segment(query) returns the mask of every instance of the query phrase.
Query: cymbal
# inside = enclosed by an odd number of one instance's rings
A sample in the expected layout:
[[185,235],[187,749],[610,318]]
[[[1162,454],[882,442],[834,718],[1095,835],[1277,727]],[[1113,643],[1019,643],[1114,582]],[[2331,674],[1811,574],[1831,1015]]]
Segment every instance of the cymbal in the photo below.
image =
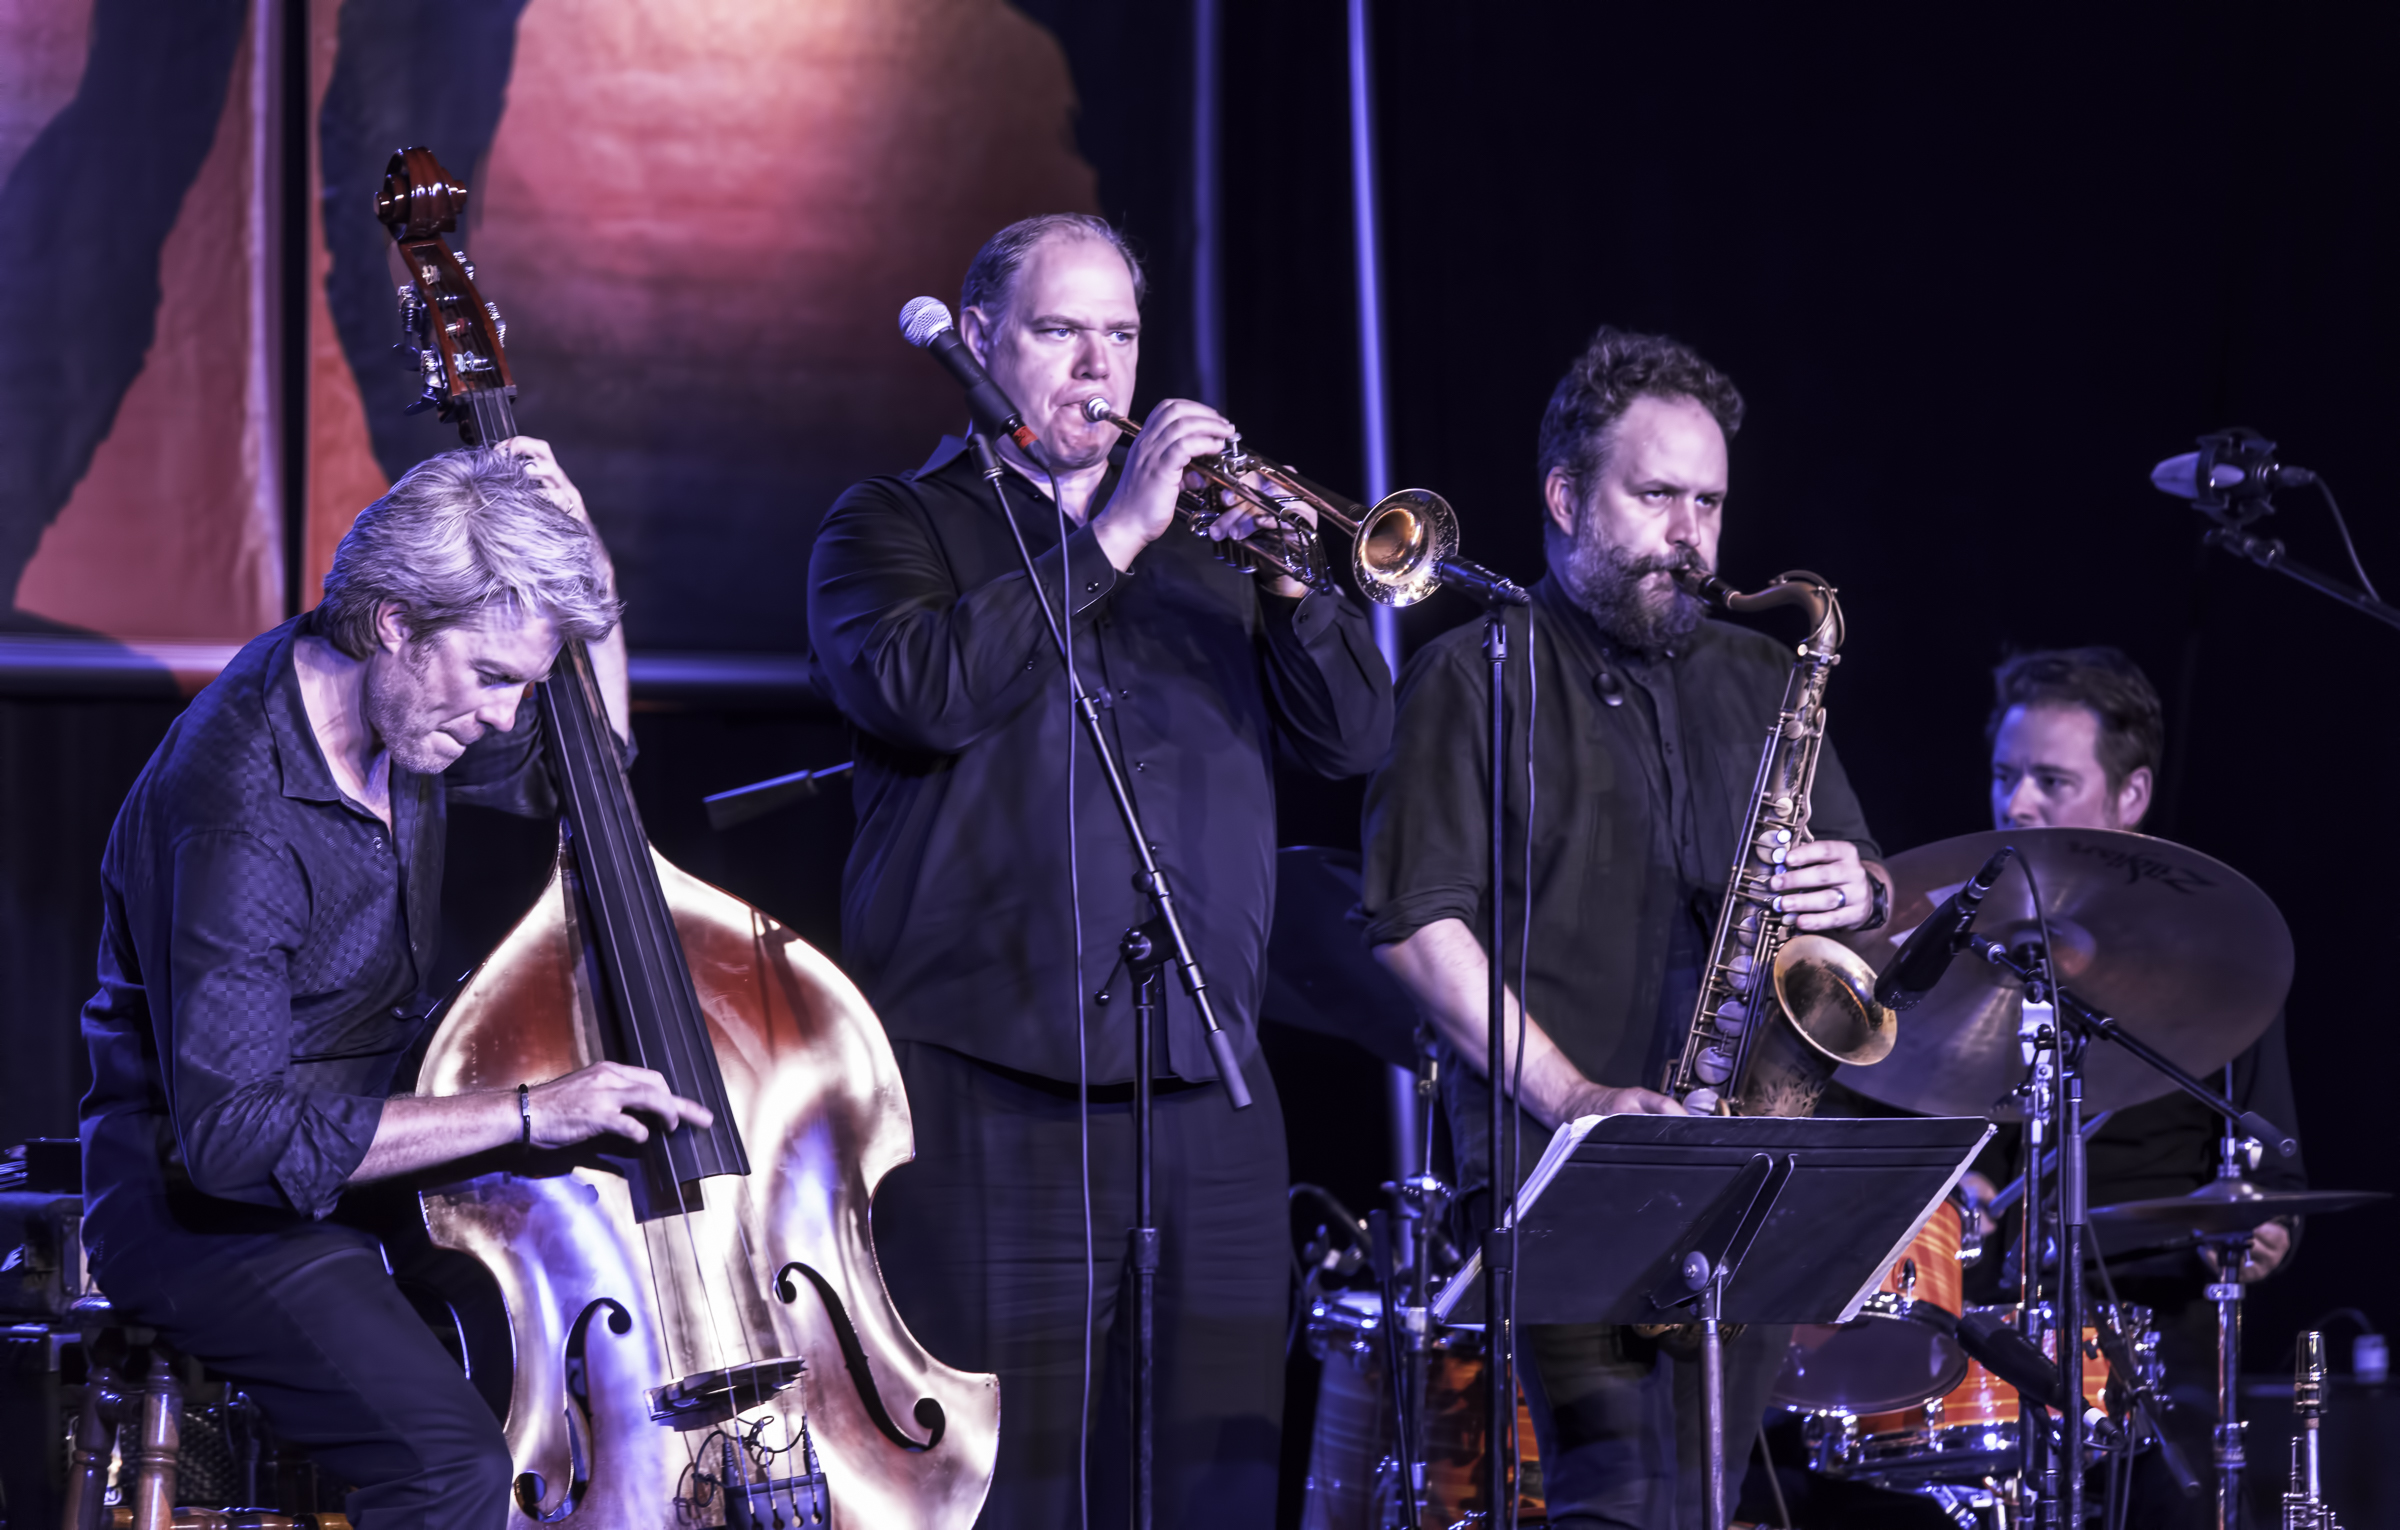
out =
[[2220,1178],[2184,1196],[2131,1201],[2088,1209],[2090,1222],[2098,1228],[2131,1231],[2221,1233],[2246,1231],[2278,1216],[2319,1214],[2354,1208],[2390,1198],[2386,1192],[2354,1191],[2289,1191],[2265,1189],[2244,1180]]
[[[2284,1002],[2294,968],[2291,932],[2271,900],[2249,879],[2203,853],[2165,840],[2121,831],[2036,828],[1975,833],[1911,849],[1884,862],[1895,881],[1895,907],[1885,928],[1832,933],[1880,969],[1919,924],[2006,843],[2018,851],[1981,907],[1973,930],[2010,946],[2040,938],[2027,876],[2038,886],[2054,944],[2053,964],[2063,985],[2187,1071],[2206,1078],[2263,1034]],[[1931,1115],[1985,1115],[2025,1077],[2017,1036],[2021,991],[2013,979],[1969,953],[1957,958],[1936,988],[1900,1017],[1898,1043],[1880,1064],[1841,1066],[1836,1081],[1878,1102]],[[2096,1040],[2085,1053],[2085,1111],[2127,1107],[2167,1093],[2175,1086],[2124,1049]]]

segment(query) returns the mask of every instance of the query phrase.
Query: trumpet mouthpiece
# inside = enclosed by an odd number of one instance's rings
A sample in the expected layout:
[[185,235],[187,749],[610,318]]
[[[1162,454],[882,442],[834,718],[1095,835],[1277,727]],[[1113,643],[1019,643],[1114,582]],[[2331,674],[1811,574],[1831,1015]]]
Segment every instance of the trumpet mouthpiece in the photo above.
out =
[[1081,412],[1090,423],[1106,423],[1116,416],[1116,412],[1104,396],[1094,396],[1085,400],[1081,407]]

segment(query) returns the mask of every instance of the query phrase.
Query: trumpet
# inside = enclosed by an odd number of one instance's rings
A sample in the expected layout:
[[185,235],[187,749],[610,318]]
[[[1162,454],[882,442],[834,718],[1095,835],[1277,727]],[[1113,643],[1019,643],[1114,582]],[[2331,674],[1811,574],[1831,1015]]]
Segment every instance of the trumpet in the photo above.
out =
[[[1190,465],[1211,487],[1179,493],[1178,508],[1196,532],[1204,532],[1226,515],[1245,510],[1259,523],[1249,535],[1232,544],[1250,561],[1236,566],[1269,568],[1318,592],[1338,593],[1340,586],[1327,563],[1316,529],[1296,510],[1302,504],[1313,510],[1320,525],[1331,525],[1350,539],[1350,568],[1358,589],[1374,602],[1401,608],[1415,603],[1449,583],[1487,600],[1522,604],[1524,594],[1502,577],[1456,557],[1458,533],[1456,513],[1443,497],[1425,489],[1402,489],[1367,507],[1310,482],[1288,467],[1261,459],[1243,448],[1237,435],[1224,453],[1194,458]],[[1143,428],[1097,395],[1083,402],[1082,411],[1089,422],[1115,424],[1128,439],[1139,437]]]

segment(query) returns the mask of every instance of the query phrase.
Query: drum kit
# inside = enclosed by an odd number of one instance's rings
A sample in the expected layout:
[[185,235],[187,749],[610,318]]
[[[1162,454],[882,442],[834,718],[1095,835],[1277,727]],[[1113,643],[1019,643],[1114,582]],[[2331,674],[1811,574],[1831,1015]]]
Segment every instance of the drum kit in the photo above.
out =
[[[1895,1051],[1874,1068],[1843,1068],[1839,1082],[1882,1105],[1923,1114],[1976,1114],[2021,1121],[2038,1111],[2023,1023],[2026,968],[2046,976],[2060,1011],[2084,1011],[2076,1058],[2081,1108],[2111,1112],[2161,1096],[2222,1068],[2263,1034],[2280,1008],[2293,970],[2290,934],[2275,906],[2246,878],[2191,848],[2130,833],[2037,828],[1967,835],[1892,857],[1896,909],[1888,930],[1846,937],[1852,948],[1879,962],[2004,844],[2020,859],[1981,910],[1975,948],[1986,960],[1959,960],[1904,1021]],[[1957,1195],[1935,1212],[1853,1323],[1797,1331],[1773,1397],[1803,1415],[1813,1470],[1935,1498],[1960,1524],[2005,1523],[2025,1506],[2027,1449],[2019,1391],[1965,1352],[1960,1339],[1979,1317],[2040,1330],[2045,1354],[2056,1356],[2058,1306],[2035,1284],[2017,1305],[1979,1310],[1962,1304],[1963,1273],[1983,1251],[1960,1230],[1986,1212]],[[2219,1269],[2240,1269],[2255,1229],[2277,1218],[2344,1210],[2383,1198],[2379,1193],[2266,1188],[2244,1177],[2276,1124],[2224,1111],[2217,1177],[2189,1194],[2087,1207],[2093,1261],[2103,1246],[2213,1249]],[[2165,1376],[2149,1310],[2111,1300],[2082,1302],[2084,1443],[2097,1463],[2155,1443]],[[2236,1523],[2243,1462],[2236,1405],[2241,1284],[2212,1278],[2200,1293],[2218,1306],[2218,1420],[2213,1463],[2220,1525]],[[2130,1046],[2087,1045],[2123,1017]],[[2062,1241],[2052,1227],[2039,1246],[2053,1253]],[[2047,1121],[2054,1142],[2066,1123]],[[1996,1200],[2022,1196],[2024,1181]]]
[[[2240,1270],[2255,1229],[2279,1217],[2325,1214],[2385,1199],[2379,1192],[2282,1190],[2246,1177],[2262,1152],[2288,1151],[2289,1128],[2237,1107],[2201,1084],[2258,1040],[2280,1010],[2293,970],[2291,934],[2273,903],[2241,874],[2190,848],[2128,832],[2033,828],[1966,835],[1889,858],[1896,896],[1888,925],[1844,940],[1877,966],[2005,844],[2016,853],[1942,981],[1904,1016],[1895,1050],[1874,1067],[1843,1067],[1838,1083],[1898,1112],[2022,1122],[2032,1142],[2082,1141],[2083,1113],[2119,1110],[2184,1089],[2224,1117],[2217,1177],[2189,1194],[2084,1207],[2070,1239],[2059,1210],[2082,1191],[2051,1160],[1997,1200],[2022,1203],[2018,1268],[2036,1275],[2007,1307],[1969,1306],[1966,1273],[1983,1254],[1981,1225],[1993,1210],[1957,1194],[1937,1207],[1851,1323],[1797,1329],[1773,1398],[1801,1416],[1811,1470],[1932,1499],[1960,1525],[2050,1522],[2063,1470],[2117,1464],[2165,1443],[2159,1422],[2166,1379],[2150,1310],[2112,1299],[2100,1248],[2202,1248],[2221,1270]],[[1381,1305],[1372,1293],[1335,1293],[1313,1306],[1310,1345],[1326,1361],[1309,1489],[1310,1530],[1379,1530],[1409,1521],[1391,1488],[1395,1454]],[[1480,1335],[1435,1335],[1419,1428],[1420,1526],[1460,1523],[1486,1447],[1471,1393],[1481,1389]],[[2081,1313],[2081,1429],[2060,1428],[2061,1409],[2034,1408],[2035,1429],[1994,1331],[2035,1334],[2052,1363],[2066,1312]],[[2236,1404],[2241,1284],[2212,1277],[2198,1293],[2218,1307],[2217,1424],[2211,1471],[2225,1530],[2236,1524],[2243,1460]],[[1528,1427],[1520,1506],[1539,1494]],[[2103,1284],[2093,1299],[2081,1293],[2087,1263]],[[2065,1402],[2064,1379],[2049,1369],[2052,1403]]]

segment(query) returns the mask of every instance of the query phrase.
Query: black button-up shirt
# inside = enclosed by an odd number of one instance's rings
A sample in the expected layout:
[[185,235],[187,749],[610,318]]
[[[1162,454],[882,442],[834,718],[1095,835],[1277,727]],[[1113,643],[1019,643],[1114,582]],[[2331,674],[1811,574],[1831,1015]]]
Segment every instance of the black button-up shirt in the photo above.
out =
[[551,788],[539,765],[538,710],[527,704],[513,730],[487,733],[441,776],[391,768],[391,829],[337,787],[305,713],[292,647],[311,619],[302,616],[252,640],[174,723],[122,806],[104,853],[99,988],[82,1013],[94,1082],[82,1105],[86,1195],[94,1241],[137,1240],[154,1218],[173,1216],[189,1228],[282,1215],[326,1216],[372,1141],[395,1069],[420,1034],[430,961],[438,944],[446,795],[533,816],[553,811]]
[[[1001,1066],[1058,1080],[1077,1077],[1076,995],[1087,1001],[1090,1079],[1114,1083],[1134,1076],[1129,989],[1110,977],[1123,931],[1151,916],[1114,804],[1071,708],[1065,673],[993,493],[959,440],[949,438],[915,474],[854,485],[826,517],[809,568],[809,629],[817,660],[857,736],[857,834],[844,876],[844,962],[894,1038],[937,1044]],[[1085,525],[1060,538],[1057,506],[1012,471],[1001,479],[1055,609],[1071,611],[1075,662],[1084,685],[1103,699],[1105,723],[1206,975],[1214,1009],[1245,1057],[1253,1049],[1274,886],[1273,750],[1329,777],[1363,773],[1381,756],[1389,735],[1392,687],[1356,598],[1278,599],[1214,557],[1207,542],[1178,526],[1153,543],[1120,575]],[[1194,1006],[1169,976],[1164,1071],[1191,1081],[1215,1076]],[[1079,900],[1083,969],[1074,965]],[[1112,1004],[1088,1003],[1106,983]],[[1114,472],[1091,501],[1105,504]]]
[[[1644,655],[1610,641],[1550,578],[1536,585],[1534,606],[1509,612],[1505,974],[1515,987],[1525,916],[1526,716],[1535,715],[1531,935],[1525,998],[1531,1013],[1583,1075],[1603,1085],[1657,1087],[1659,1066],[1681,1038],[1770,725],[1778,713],[1792,664],[1792,649],[1763,634],[1710,620],[1666,654]],[[1482,940],[1488,935],[1487,665],[1482,622],[1446,632],[1414,657],[1402,678],[1392,757],[1369,785],[1365,811],[1364,909],[1370,943],[1396,942],[1445,917],[1463,920]],[[1820,754],[1810,825],[1816,839],[1856,841],[1863,857],[1878,854],[1830,740]],[[1480,1153],[1479,1129],[1454,1133],[1463,1153]]]

